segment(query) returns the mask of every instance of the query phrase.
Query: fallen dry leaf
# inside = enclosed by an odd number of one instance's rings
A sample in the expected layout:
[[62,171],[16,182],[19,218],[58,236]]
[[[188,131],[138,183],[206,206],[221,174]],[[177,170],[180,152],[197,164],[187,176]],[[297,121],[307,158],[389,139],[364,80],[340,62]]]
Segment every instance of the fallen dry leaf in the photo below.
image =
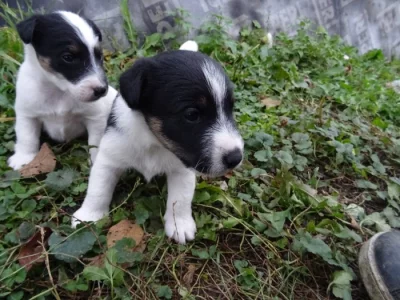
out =
[[41,174],[46,173],[52,172],[55,168],[56,164],[56,159],[52,151],[49,147],[47,143],[44,143],[35,158],[28,164],[23,167],[20,171],[22,177],[30,177]]
[[105,254],[100,254],[96,256],[91,258],[84,258],[84,261],[88,261],[89,263],[88,265],[100,267],[104,266],[104,264]]
[[352,228],[357,230],[360,231],[361,231],[361,227],[360,226],[356,220],[353,216],[349,215],[351,220],[351,226]]
[[189,264],[188,269],[186,273],[183,277],[183,281],[184,281],[186,287],[189,288],[191,287],[193,281],[194,275],[195,272],[197,268],[196,267],[194,264]]
[[233,171],[228,171],[228,172],[224,174],[224,177],[229,179],[230,178],[233,176]]
[[34,264],[43,263],[46,257],[42,256],[43,251],[43,247],[42,242],[46,248],[47,241],[51,233],[52,232],[50,228],[45,227],[43,231],[44,235],[42,236],[41,232],[39,231],[34,234],[20,249],[18,256],[18,261],[21,266],[25,267],[26,271],[29,271]]
[[280,120],[280,124],[282,128],[283,127],[287,126],[288,122],[288,119],[287,118],[283,118]]
[[130,238],[134,240],[136,244],[136,246],[133,250],[137,251],[144,250],[142,242],[143,241],[144,233],[142,229],[139,225],[135,224],[128,220],[122,220],[117,224],[111,227],[107,235],[107,243],[108,249],[115,245],[116,242],[124,238]]
[[265,97],[261,99],[261,103],[267,108],[270,108],[279,106],[282,103],[280,102],[282,101],[273,99],[266,97]]

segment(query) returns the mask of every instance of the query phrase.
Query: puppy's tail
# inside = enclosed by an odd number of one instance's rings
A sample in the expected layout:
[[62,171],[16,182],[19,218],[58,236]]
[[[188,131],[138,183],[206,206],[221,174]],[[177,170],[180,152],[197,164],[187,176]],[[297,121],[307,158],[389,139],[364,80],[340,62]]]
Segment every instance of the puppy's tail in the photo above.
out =
[[187,41],[181,45],[179,49],[181,50],[185,50],[197,52],[198,50],[198,44],[194,41],[191,40]]

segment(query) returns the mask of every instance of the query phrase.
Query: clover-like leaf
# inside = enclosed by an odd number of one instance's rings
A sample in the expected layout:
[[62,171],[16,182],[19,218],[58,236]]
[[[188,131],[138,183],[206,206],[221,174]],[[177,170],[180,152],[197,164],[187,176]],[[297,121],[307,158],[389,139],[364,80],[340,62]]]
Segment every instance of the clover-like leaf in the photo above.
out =
[[281,150],[277,153],[276,153],[275,157],[280,161],[282,165],[289,165],[289,166],[293,164],[293,159],[290,153],[286,151]]
[[64,190],[69,187],[72,183],[75,176],[75,172],[73,170],[69,169],[64,169],[58,171],[52,172],[48,174],[46,179],[45,182],[47,186],[55,190],[60,191]]
[[50,248],[50,253],[54,254],[57,259],[70,263],[74,262],[82,255],[86,253],[91,250],[96,240],[96,236],[90,231],[81,231],[68,237],[64,237],[55,232],[53,232],[48,241]]

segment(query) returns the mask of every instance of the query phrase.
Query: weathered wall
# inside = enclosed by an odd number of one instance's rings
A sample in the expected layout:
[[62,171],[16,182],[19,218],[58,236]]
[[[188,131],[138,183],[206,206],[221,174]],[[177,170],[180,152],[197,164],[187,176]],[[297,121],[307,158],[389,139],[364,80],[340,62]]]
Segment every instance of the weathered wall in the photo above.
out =
[[[203,22],[213,13],[228,16],[234,20],[233,34],[237,33],[239,27],[252,20],[256,20],[273,33],[283,30],[289,33],[293,33],[299,20],[306,18],[310,19],[323,26],[331,33],[336,33],[340,35],[349,43],[359,48],[362,53],[373,48],[382,48],[387,55],[400,57],[400,1],[396,0],[130,0],[129,4],[133,21],[139,31],[145,33],[168,30],[174,26],[172,18],[166,13],[180,7],[190,12],[194,27],[198,26]],[[81,13],[85,16],[94,20],[101,28],[107,37],[109,47],[111,39],[123,48],[129,46],[123,34],[122,21],[118,0],[33,0],[33,6],[36,10],[41,8],[50,11],[60,9],[65,9]],[[4,0],[13,6],[18,1],[23,4],[23,0]]]

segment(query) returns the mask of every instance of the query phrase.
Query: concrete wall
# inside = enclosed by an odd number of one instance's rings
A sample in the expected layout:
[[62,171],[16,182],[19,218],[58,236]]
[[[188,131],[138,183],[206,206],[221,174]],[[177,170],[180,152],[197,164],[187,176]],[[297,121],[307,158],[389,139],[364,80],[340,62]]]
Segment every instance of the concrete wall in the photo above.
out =
[[[166,13],[177,8],[182,8],[190,12],[193,25],[197,27],[214,13],[230,17],[235,22],[231,33],[236,35],[240,26],[255,20],[274,33],[284,31],[294,33],[299,20],[307,18],[323,26],[331,33],[341,35],[345,41],[359,48],[362,53],[374,48],[382,48],[386,55],[400,57],[400,1],[396,0],[130,0],[129,5],[133,21],[139,32],[146,34],[158,31],[171,30],[174,26],[173,19]],[[89,18],[93,19],[101,28],[106,35],[108,49],[114,44],[126,49],[128,44],[123,33],[119,0],[33,0],[33,7],[38,10],[52,11],[59,9],[64,9],[80,13]],[[22,6],[25,0],[4,0],[12,6],[18,1]]]

